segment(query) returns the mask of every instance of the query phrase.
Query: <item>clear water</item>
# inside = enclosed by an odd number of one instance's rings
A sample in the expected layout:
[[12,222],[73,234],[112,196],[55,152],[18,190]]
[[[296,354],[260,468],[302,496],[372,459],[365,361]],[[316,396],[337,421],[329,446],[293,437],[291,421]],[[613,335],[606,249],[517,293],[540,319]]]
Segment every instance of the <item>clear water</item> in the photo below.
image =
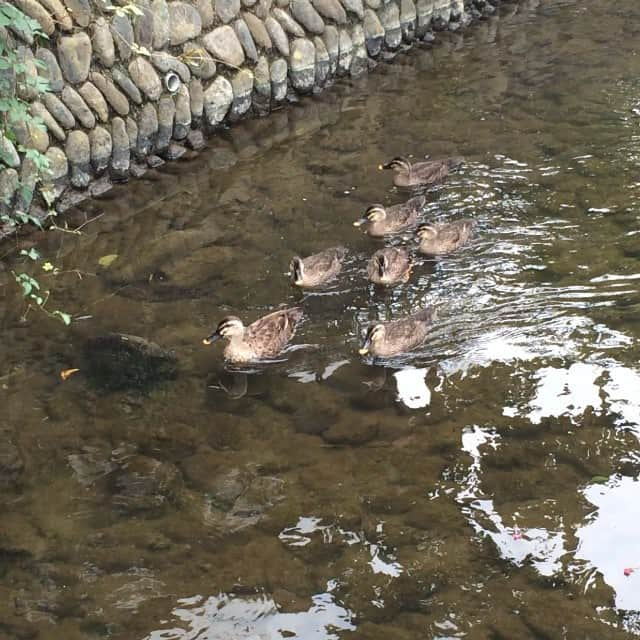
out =
[[[51,305],[79,316],[70,329],[24,307],[12,284],[10,262],[0,274],[3,287],[0,446],[0,638],[186,640],[493,638],[629,638],[640,634],[640,568],[640,543],[640,321],[640,39],[640,7],[635,0],[544,0],[503,6],[499,16],[463,34],[446,34],[436,48],[403,54],[365,78],[230,130],[210,150],[115,189],[73,214],[70,225],[89,220],[81,234],[49,233],[42,253],[63,272],[40,278],[54,290]],[[369,202],[396,203],[402,196],[375,166],[398,153],[466,156],[466,168],[430,196],[427,220],[473,216],[480,223],[472,244],[453,256],[417,266],[409,285],[381,293],[363,279],[364,259],[380,246],[350,225]],[[199,341],[229,311],[250,321],[283,303],[303,303],[307,317],[285,361],[248,375],[224,371],[218,346],[205,349]],[[87,339],[111,331],[136,334],[176,351],[179,375],[146,391],[106,391],[86,378],[83,352]],[[428,302],[441,311],[432,335],[419,352],[380,368],[356,355],[360,331],[372,319],[398,317]],[[339,283],[327,294],[301,294],[285,278],[291,256],[337,244],[351,248],[351,259]],[[72,366],[82,370],[63,383],[58,372]],[[117,256],[106,268],[98,263],[103,256]]]

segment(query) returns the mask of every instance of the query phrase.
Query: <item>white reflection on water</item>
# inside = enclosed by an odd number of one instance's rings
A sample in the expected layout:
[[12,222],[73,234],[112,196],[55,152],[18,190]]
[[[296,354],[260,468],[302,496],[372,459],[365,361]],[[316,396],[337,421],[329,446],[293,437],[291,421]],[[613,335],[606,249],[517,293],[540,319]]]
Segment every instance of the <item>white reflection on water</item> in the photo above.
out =
[[[322,524],[320,518],[312,517],[300,517],[295,526],[284,529],[279,535],[280,540],[289,546],[294,547],[306,546],[311,543],[313,534],[317,533],[321,534],[323,544],[341,543],[349,546],[359,544],[366,549],[371,559],[368,563],[374,574],[383,574],[392,577],[399,577],[403,571],[403,566],[395,560],[395,556],[389,551],[386,545],[379,541],[375,542],[368,541],[362,532],[358,533],[345,529],[334,524]],[[378,523],[376,533],[382,536],[383,532],[383,523]]]
[[393,375],[396,380],[397,390],[397,397],[403,404],[409,408],[414,409],[427,407],[430,403],[431,399],[431,392],[427,385],[425,380],[428,369],[407,368],[395,372]]
[[172,611],[175,618],[186,624],[187,628],[176,627],[152,632],[144,640],[282,640],[286,638],[293,640],[338,640],[339,636],[334,631],[353,631],[352,614],[349,610],[337,604],[332,593],[337,585],[331,580],[327,585],[326,592],[313,596],[310,608],[306,611],[294,613],[280,613],[274,600],[266,596],[238,597],[223,594],[205,599],[200,596],[178,600],[179,606]]
[[501,556],[519,566],[527,563],[534,567],[541,575],[550,576],[562,569],[561,559],[565,552],[565,534],[560,526],[556,532],[539,527],[521,528],[514,523],[519,513],[513,513],[514,525],[505,524],[503,518],[496,510],[493,499],[483,497],[480,481],[482,448],[489,447],[496,449],[499,445],[499,436],[494,431],[474,425],[464,429],[462,436],[462,449],[473,457],[463,487],[457,495],[457,500],[464,505],[462,510],[475,532],[492,540]]
[[615,592],[615,602],[618,609],[630,611],[640,611],[640,569],[636,569],[629,576],[625,576],[624,568],[640,567],[640,482],[630,477],[610,478],[606,485],[598,484],[589,485],[583,491],[583,496],[598,509],[586,517],[586,523],[577,530],[576,535],[579,542],[575,555],[576,559],[586,561],[601,574],[603,579]]
[[[539,424],[543,418],[565,416],[576,420],[589,408],[598,413],[607,413],[613,415],[617,426],[631,429],[640,439],[640,372],[614,362],[608,365],[577,362],[567,368],[545,367],[536,372],[537,384],[534,398],[530,401],[523,413],[533,424]],[[503,415],[514,416],[520,413],[516,407],[504,407]]]

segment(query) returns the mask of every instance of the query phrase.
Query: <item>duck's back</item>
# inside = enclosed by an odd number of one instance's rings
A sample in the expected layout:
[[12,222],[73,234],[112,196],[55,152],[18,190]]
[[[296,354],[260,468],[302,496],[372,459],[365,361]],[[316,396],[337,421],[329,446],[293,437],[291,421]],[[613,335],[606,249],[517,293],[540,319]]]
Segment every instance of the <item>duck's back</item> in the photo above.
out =
[[248,327],[245,336],[245,341],[251,348],[257,358],[270,358],[278,356],[295,334],[297,325],[303,317],[303,310],[297,306],[276,311],[257,320]]

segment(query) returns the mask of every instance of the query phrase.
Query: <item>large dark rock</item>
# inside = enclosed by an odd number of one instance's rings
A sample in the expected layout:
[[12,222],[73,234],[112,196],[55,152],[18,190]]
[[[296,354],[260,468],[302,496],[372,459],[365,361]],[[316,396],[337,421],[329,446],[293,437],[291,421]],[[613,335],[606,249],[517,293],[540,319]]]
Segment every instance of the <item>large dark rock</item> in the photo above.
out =
[[87,372],[90,379],[98,386],[108,390],[129,389],[147,390],[165,380],[174,378],[177,372],[177,359],[171,351],[166,350],[154,343],[137,336],[115,333],[90,339],[86,348]]

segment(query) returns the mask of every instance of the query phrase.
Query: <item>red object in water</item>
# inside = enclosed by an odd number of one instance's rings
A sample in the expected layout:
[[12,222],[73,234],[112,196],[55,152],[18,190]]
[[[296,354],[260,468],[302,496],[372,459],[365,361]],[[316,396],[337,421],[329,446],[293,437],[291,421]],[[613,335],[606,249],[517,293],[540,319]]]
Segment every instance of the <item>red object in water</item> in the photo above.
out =
[[628,567],[624,569],[624,575],[628,577],[629,576],[635,571],[635,569],[630,567]]
[[514,540],[518,540],[522,539],[522,534],[519,528],[516,526],[513,531],[512,536],[512,537]]

